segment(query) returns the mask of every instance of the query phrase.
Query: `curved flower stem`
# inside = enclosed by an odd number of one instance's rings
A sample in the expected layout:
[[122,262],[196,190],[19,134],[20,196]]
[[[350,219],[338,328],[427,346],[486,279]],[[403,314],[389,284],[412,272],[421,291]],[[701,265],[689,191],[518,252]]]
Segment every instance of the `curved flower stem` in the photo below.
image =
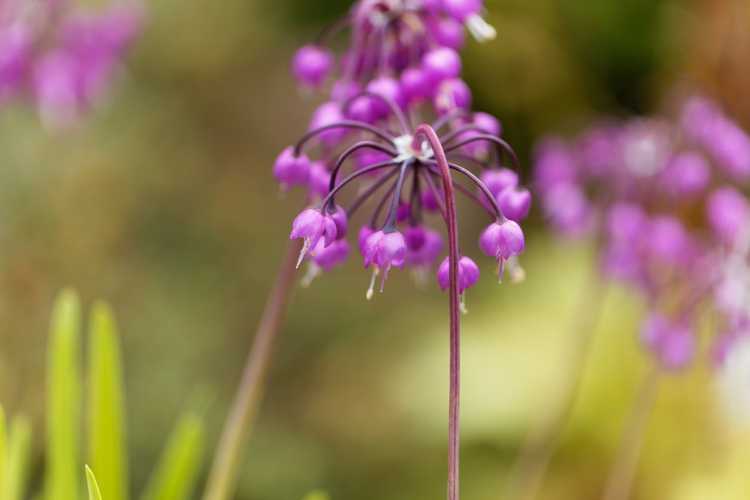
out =
[[646,424],[653,408],[661,375],[659,367],[655,366],[647,377],[643,381],[625,428],[613,467],[608,478],[602,500],[627,500],[630,496],[643,441]]
[[562,397],[551,413],[543,419],[540,425],[530,431],[516,463],[514,476],[511,481],[507,498],[511,500],[535,500],[550,461],[560,442],[563,432],[578,399],[585,370],[593,342],[593,336],[606,299],[608,288],[607,283],[595,269],[590,280],[583,289],[574,316],[571,335],[574,339],[570,354],[569,371],[563,382]]
[[271,293],[265,308],[246,362],[241,381],[229,414],[225,423],[210,471],[203,500],[228,500],[232,495],[235,485],[244,442],[253,424],[261,398],[275,340],[282,323],[293,286],[297,259],[301,246],[299,239],[289,243]]
[[444,190],[447,227],[448,227],[450,288],[449,293],[450,315],[450,353],[449,426],[449,440],[447,496],[448,500],[459,500],[459,452],[460,444],[459,421],[460,385],[460,309],[458,285],[458,270],[459,250],[457,228],[457,216],[455,202],[455,194],[449,164],[443,147],[434,129],[428,125],[423,124],[418,127],[414,136],[415,140],[414,148],[418,151],[421,146],[417,138],[421,136],[428,141],[433,151],[440,173]]

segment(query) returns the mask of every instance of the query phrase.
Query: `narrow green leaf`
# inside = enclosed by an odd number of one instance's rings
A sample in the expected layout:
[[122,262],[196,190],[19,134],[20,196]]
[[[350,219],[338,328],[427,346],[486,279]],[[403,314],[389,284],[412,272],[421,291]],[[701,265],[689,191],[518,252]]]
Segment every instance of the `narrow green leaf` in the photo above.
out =
[[81,382],[79,370],[79,353],[80,305],[78,297],[72,290],[65,290],[59,296],[54,307],[51,323],[51,335],[48,354],[47,383],[47,473],[45,491],[47,500],[77,499],[80,479],[79,454],[81,391]]
[[2,406],[0,404],[0,500],[5,500],[5,483],[7,455],[6,442],[7,444],[7,435],[5,414]]
[[204,430],[202,419],[194,414],[188,413],[182,417],[173,431],[157,466],[142,497],[142,500],[185,500],[192,496],[202,461]]
[[89,351],[89,380],[88,411],[90,428],[88,458],[89,462],[97,473],[105,497],[109,500],[128,500],[127,483],[127,454],[125,432],[125,412],[123,378],[117,329],[111,309],[105,303],[98,303],[93,306],[90,320]]
[[24,417],[15,417],[12,422],[9,435],[5,485],[5,496],[2,500],[22,500],[26,494],[26,489],[29,471],[29,463],[31,447],[31,440],[32,432],[31,425],[28,419]]
[[93,472],[87,464],[85,467],[86,479],[89,500],[102,500],[102,496],[95,476]]
[[330,500],[330,497],[328,493],[324,491],[320,490],[314,490],[307,494],[303,499],[304,500]]

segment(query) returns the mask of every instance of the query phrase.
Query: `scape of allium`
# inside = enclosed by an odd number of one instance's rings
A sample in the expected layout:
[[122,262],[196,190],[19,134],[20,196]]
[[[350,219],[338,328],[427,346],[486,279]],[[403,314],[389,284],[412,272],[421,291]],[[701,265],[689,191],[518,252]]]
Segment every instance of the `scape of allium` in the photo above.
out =
[[622,123],[607,123],[587,130],[574,140],[550,139],[540,145],[536,155],[535,178],[544,211],[554,227],[563,233],[572,236],[593,233],[601,244],[602,266],[607,276],[634,286],[652,308],[641,335],[644,344],[666,370],[678,370],[689,364],[695,355],[697,321],[702,307],[710,307],[720,314],[726,332],[717,337],[716,358],[721,361],[737,330],[747,321],[747,308],[737,305],[740,275],[736,268],[747,269],[747,252],[741,251],[750,223],[750,201],[741,191],[750,177],[750,136],[706,98],[694,97],[687,100],[678,120],[654,119],[637,119]]
[[68,124],[94,104],[102,96],[125,53],[140,30],[142,14],[141,5],[124,0],[99,9],[86,9],[64,0],[50,1],[6,0],[0,3],[0,104],[16,98],[25,98],[34,102],[45,122],[55,126]]
[[[462,46],[464,25],[479,40],[493,39],[495,32],[480,16],[483,2],[476,0],[365,0],[355,3],[350,15],[323,34],[317,44],[302,47],[293,58],[292,72],[300,85],[327,93],[330,97],[313,114],[307,132],[294,144],[280,152],[272,171],[284,191],[298,186],[306,192],[309,205],[293,220],[290,238],[302,242],[296,265],[309,264],[303,283],[345,261],[350,253],[346,237],[354,231],[364,267],[371,271],[366,297],[371,300],[376,290],[383,291],[388,277],[395,269],[412,268],[422,279],[427,271],[435,272],[439,286],[450,293],[450,375],[448,499],[458,500],[460,312],[465,311],[464,292],[479,281],[480,267],[460,249],[455,195],[459,191],[489,215],[489,224],[479,239],[479,248],[496,263],[498,280],[508,271],[511,281],[520,281],[524,275],[518,260],[526,245],[520,223],[528,215],[532,199],[514,171],[519,166],[516,154],[502,138],[501,123],[490,114],[471,112],[472,93],[461,77],[463,63],[457,50]],[[351,46],[340,58],[322,44],[344,27],[350,28]],[[367,211],[358,230],[350,231],[349,221]]]

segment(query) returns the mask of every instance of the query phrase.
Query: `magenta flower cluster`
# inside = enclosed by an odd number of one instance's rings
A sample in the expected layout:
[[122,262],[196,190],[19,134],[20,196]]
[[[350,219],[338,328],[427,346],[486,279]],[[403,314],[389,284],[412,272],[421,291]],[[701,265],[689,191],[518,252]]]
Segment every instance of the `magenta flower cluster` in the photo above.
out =
[[64,125],[74,120],[102,95],[123,56],[140,29],[142,13],[140,6],[130,3],[113,4],[105,8],[85,10],[64,0],[31,1],[27,0],[5,0],[0,3],[0,104],[19,98],[27,98],[34,102],[44,120],[55,125]]
[[535,163],[535,179],[544,212],[554,228],[569,236],[594,235],[600,246],[603,272],[609,277],[635,286],[651,309],[642,329],[641,340],[665,369],[679,370],[693,361],[697,348],[697,331],[700,314],[708,308],[719,314],[721,332],[714,341],[714,358],[720,363],[738,335],[750,334],[750,302],[747,298],[750,282],[748,246],[750,242],[750,202],[741,190],[750,177],[750,136],[708,99],[695,97],[686,101],[677,119],[639,119],[601,124],[568,141],[558,138],[547,139],[537,149]]
[[[323,34],[317,43],[300,48],[293,60],[292,71],[300,85],[326,93],[331,97],[314,111],[307,133],[294,145],[281,152],[272,171],[284,190],[296,186],[306,190],[311,205],[295,218],[290,238],[304,240],[299,262],[309,261],[308,279],[345,261],[349,253],[348,222],[363,206],[372,210],[358,231],[357,243],[366,268],[372,268],[372,279],[366,296],[371,299],[379,278],[381,291],[391,269],[409,267],[422,274],[436,268],[438,284],[445,290],[449,285],[449,265],[442,233],[430,225],[430,219],[446,219],[446,201],[435,151],[414,124],[431,122],[448,157],[457,189],[489,214],[491,223],[480,237],[480,249],[498,262],[500,278],[507,267],[514,280],[524,276],[517,259],[524,249],[524,235],[519,223],[528,215],[531,199],[514,170],[518,165],[516,154],[502,138],[502,125],[491,114],[471,112],[472,92],[461,78],[462,61],[458,51],[463,46],[465,26],[480,41],[494,37],[494,29],[481,18],[482,4],[479,0],[361,0],[354,5],[349,15]],[[479,266],[467,256],[462,256],[457,269],[460,294],[479,281]],[[325,47],[327,41],[345,28],[350,31],[350,47],[340,56]]]

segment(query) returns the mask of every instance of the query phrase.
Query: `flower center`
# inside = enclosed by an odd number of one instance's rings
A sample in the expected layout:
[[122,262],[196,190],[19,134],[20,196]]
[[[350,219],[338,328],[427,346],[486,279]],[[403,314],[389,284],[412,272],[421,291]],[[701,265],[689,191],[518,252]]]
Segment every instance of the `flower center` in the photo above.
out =
[[398,137],[393,140],[395,146],[398,153],[394,161],[401,162],[413,159],[424,161],[432,159],[434,155],[432,148],[427,141],[421,141],[419,149],[414,147],[414,137],[409,134],[405,134]]

